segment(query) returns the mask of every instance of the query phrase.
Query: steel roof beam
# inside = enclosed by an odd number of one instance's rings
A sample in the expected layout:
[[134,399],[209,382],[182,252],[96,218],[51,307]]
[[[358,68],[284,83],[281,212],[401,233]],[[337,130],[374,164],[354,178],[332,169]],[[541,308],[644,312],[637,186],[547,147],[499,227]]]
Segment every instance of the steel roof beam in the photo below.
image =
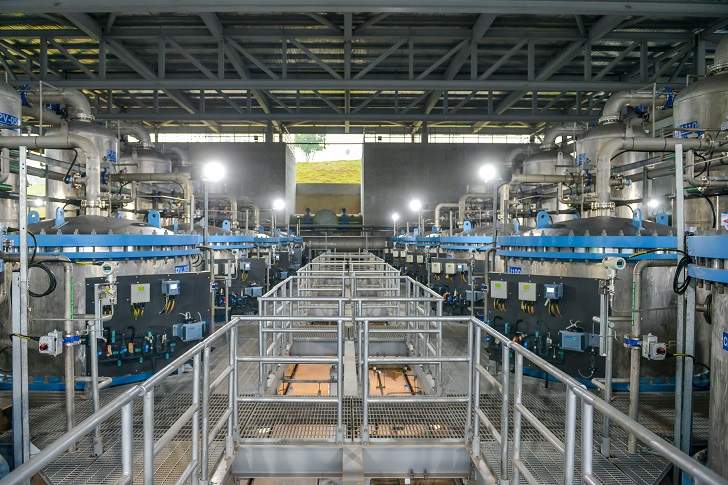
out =
[[258,13],[306,13],[343,12],[438,13],[458,14],[467,13],[507,14],[521,14],[525,12],[568,12],[574,15],[649,15],[665,17],[684,16],[728,16],[728,3],[705,0],[688,1],[678,0],[665,0],[658,2],[650,0],[633,0],[629,2],[616,2],[609,0],[594,0],[586,2],[582,0],[492,0],[486,2],[479,0],[453,0],[446,2],[439,0],[370,0],[366,2],[352,2],[348,0],[269,0],[262,2],[255,0],[212,0],[205,2],[194,0],[127,0],[123,2],[116,0],[36,0],[32,2],[5,2],[0,5],[0,13],[129,13],[162,13],[215,12]]

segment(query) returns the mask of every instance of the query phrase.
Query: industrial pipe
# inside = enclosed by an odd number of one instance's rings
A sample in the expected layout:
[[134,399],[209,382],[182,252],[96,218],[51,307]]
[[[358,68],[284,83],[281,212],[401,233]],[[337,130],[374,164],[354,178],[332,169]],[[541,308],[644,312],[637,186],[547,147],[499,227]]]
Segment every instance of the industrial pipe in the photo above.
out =
[[[642,315],[641,311],[642,293],[642,281],[643,271],[649,267],[670,267],[675,266],[675,262],[668,260],[642,260],[637,263],[633,270],[633,297],[632,295],[633,306],[631,314],[632,324],[632,338],[637,339],[641,339],[641,331]],[[638,421],[641,362],[642,355],[640,347],[632,347],[630,352],[629,415],[631,419]],[[637,451],[637,440],[635,435],[630,432],[628,439],[628,452],[633,453]]]
[[[460,205],[457,203],[438,203],[435,209],[435,224],[440,227],[441,214],[444,209],[457,209]],[[450,227],[450,235],[452,235],[452,229],[454,228]]]
[[572,127],[564,124],[560,124],[549,128],[544,131],[544,137],[541,146],[541,150],[546,150],[556,148],[556,139],[559,137],[563,137],[569,135],[573,136],[586,130],[584,127],[578,127],[575,122]]
[[519,145],[510,149],[506,154],[504,161],[504,166],[515,166],[515,160],[521,155],[525,153],[529,154],[532,147],[531,145]]
[[668,92],[662,92],[658,93],[634,91],[620,91],[611,95],[604,107],[598,124],[602,124],[617,122],[621,120],[621,111],[624,106],[651,106],[654,100],[662,108],[668,108],[672,100],[672,94]]
[[366,249],[370,251],[381,250],[385,249],[388,239],[385,237],[369,236],[311,236],[306,238],[306,244],[312,250],[322,251],[327,250],[334,250],[342,252],[357,252],[362,249]]
[[61,116],[56,113],[55,111],[47,109],[43,109],[40,105],[34,105],[29,107],[24,105],[22,108],[22,116],[26,117],[30,117],[39,121],[40,122],[42,118],[43,123],[53,124],[60,124],[62,120]]
[[240,205],[247,210],[249,208],[253,210],[254,216],[254,225],[255,227],[254,229],[257,233],[257,228],[259,227],[260,223],[260,210],[258,206],[254,204],[246,202],[239,202]]
[[638,138],[631,137],[627,138],[615,138],[606,142],[598,152],[596,167],[597,175],[596,185],[597,199],[600,209],[604,209],[609,205],[610,197],[611,161],[619,152],[624,151],[667,152],[674,151],[677,145],[682,145],[685,150],[706,151],[715,145],[713,141],[706,139],[688,139]]
[[462,226],[465,220],[465,208],[466,202],[470,199],[482,199],[489,200],[492,198],[492,194],[479,193],[470,193],[462,195],[458,202],[459,222]]
[[17,149],[23,145],[31,149],[72,149],[76,148],[82,150],[86,157],[86,197],[85,202],[87,215],[100,215],[100,174],[101,158],[99,150],[93,142],[87,138],[77,135],[56,135],[52,136],[32,136],[28,137],[20,136],[0,137],[0,148]]
[[180,173],[170,173],[166,174],[152,173],[135,173],[133,174],[121,173],[115,174],[108,174],[106,178],[110,181],[127,182],[137,182],[141,181],[150,182],[172,182],[177,183],[182,186],[185,196],[188,200],[189,220],[189,229],[191,233],[194,229],[194,213],[195,209],[194,188],[192,183],[187,175]]
[[148,147],[153,146],[149,132],[149,130],[140,123],[136,123],[129,125],[124,125],[118,124],[113,128],[116,128],[121,135],[131,135],[135,137],[141,145]]
[[25,99],[34,103],[40,103],[42,98],[43,103],[48,102],[64,103],[72,107],[76,110],[73,114],[71,118],[92,119],[90,103],[84,94],[79,90],[68,88],[58,88],[60,89],[46,90],[41,93],[35,92],[24,92]]
[[[73,334],[75,330],[73,326],[73,292],[72,287],[73,263],[68,257],[61,255],[37,255],[35,261],[38,262],[57,263],[62,265],[64,273],[64,315],[66,319],[64,322],[64,332],[65,336]],[[75,384],[75,346],[65,346],[64,355],[65,400],[66,414],[66,428],[69,432],[75,425],[75,402],[74,398]],[[2,253],[2,260],[6,262],[12,262],[16,263],[20,261],[19,255],[13,254]],[[73,445],[69,451],[74,451]]]
[[569,184],[573,182],[574,178],[572,174],[555,175],[525,174],[513,174],[511,180],[512,184],[518,183],[525,184],[553,184],[560,183]]
[[224,200],[229,202],[232,214],[231,219],[231,228],[234,230],[238,228],[238,203],[237,199],[233,196],[228,194],[222,193],[212,193],[207,195],[209,200],[213,199]]

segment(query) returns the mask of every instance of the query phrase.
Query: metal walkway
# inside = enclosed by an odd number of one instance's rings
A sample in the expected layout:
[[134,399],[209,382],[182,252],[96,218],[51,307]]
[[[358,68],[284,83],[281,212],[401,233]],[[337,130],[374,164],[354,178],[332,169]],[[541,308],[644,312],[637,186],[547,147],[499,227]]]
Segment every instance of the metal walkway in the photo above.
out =
[[[283,443],[290,442],[330,440],[335,436],[336,404],[313,402],[309,404],[291,403],[244,403],[239,406],[240,435],[244,440],[276,437]],[[419,405],[407,404],[371,405],[370,413],[372,438],[412,441],[438,439],[462,440],[467,407],[461,403]],[[77,453],[63,456],[44,470],[47,478],[57,484],[113,484],[120,475],[120,442],[119,419],[107,421],[103,429],[107,450],[100,458],[92,457],[91,436],[79,444]],[[611,477],[614,483],[651,485],[667,465],[667,461],[648,450],[635,454],[626,453],[627,432],[613,427],[613,456],[609,461],[596,453],[594,463],[599,475]],[[63,415],[63,393],[31,392],[31,431],[33,444],[41,449],[65,433],[64,421],[56,418]],[[523,427],[524,460],[543,485],[561,483],[563,461],[532,427]],[[565,407],[563,386],[552,382],[546,390],[541,379],[526,378],[524,399],[528,408],[552,429],[564,429],[564,414],[553,410]],[[189,389],[191,373],[167,377],[164,393],[158,393],[155,435],[158,439],[190,402]],[[665,439],[671,440],[674,420],[674,396],[670,393],[645,393],[641,396],[643,424]],[[174,484],[189,462],[190,436],[188,427],[155,460],[155,484]],[[362,407],[361,397],[346,397],[344,403],[346,440],[360,438]],[[695,399],[694,436],[697,441],[708,441],[708,392],[696,392]],[[496,427],[500,426],[500,395],[483,394],[481,404]],[[249,369],[238,374],[241,393],[251,393],[257,390],[257,369],[254,364],[248,364]],[[240,332],[238,347],[241,355],[253,355],[257,350],[257,329]],[[462,349],[465,338],[463,327],[451,327],[444,334],[445,349]],[[498,473],[499,446],[492,441],[484,441],[483,452]],[[227,397],[218,393],[211,401],[211,414],[218,419],[227,407]],[[140,438],[134,452],[136,473],[134,483],[142,483],[142,452]],[[445,388],[466,390],[461,378],[452,370],[446,374]],[[213,372],[225,366],[226,345],[213,352]],[[91,401],[78,400],[77,406],[79,422],[92,413]],[[616,393],[613,405],[625,413],[628,409],[627,393]],[[141,400],[134,407],[136,437],[141,438]],[[102,406],[122,392],[124,388],[111,388],[102,392]],[[212,452],[217,460],[222,456],[224,441],[221,436]],[[602,421],[598,415],[595,420],[595,435],[600,435]],[[2,391],[0,398],[9,397],[9,392]],[[484,439],[488,436],[485,428],[481,428]]]

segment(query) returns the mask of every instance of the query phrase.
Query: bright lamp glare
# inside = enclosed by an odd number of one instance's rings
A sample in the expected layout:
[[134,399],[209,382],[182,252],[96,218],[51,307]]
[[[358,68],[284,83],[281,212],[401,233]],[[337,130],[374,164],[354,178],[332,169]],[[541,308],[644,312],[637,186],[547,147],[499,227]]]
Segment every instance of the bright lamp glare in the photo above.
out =
[[391,217],[392,217],[392,220],[396,222],[398,219],[399,221],[399,214],[397,213],[393,213]]
[[281,199],[276,199],[273,203],[273,209],[276,210],[282,210],[285,206],[285,202]]
[[648,206],[653,209],[657,208],[660,204],[660,203],[659,199],[652,199],[648,201]]
[[221,180],[225,177],[225,167],[221,163],[217,162],[208,162],[203,169],[203,179],[207,181],[217,182]]
[[421,203],[418,199],[415,199],[411,201],[409,205],[410,209],[414,211],[418,211],[422,208],[422,204]]
[[34,199],[33,201],[33,205],[36,207],[40,207],[44,205],[44,203],[43,199]]
[[492,180],[497,177],[497,171],[494,165],[489,164],[482,167],[479,172],[480,178],[487,182]]

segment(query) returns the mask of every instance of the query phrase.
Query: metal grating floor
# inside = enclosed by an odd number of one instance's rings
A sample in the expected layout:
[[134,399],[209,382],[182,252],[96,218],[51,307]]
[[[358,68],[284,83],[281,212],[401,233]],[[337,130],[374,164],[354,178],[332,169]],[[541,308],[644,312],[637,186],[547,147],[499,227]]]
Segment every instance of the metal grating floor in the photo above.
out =
[[[303,404],[244,403],[239,406],[239,421],[242,439],[249,442],[305,442],[334,440],[336,431],[336,404],[316,402],[313,396],[310,402]],[[370,406],[370,437],[372,441],[420,441],[443,440],[462,441],[464,434],[466,407],[463,403],[446,404],[374,404]],[[105,453],[97,459],[91,456],[92,445],[90,437],[80,443],[77,452],[62,456],[46,469],[47,477],[56,484],[112,484],[120,475],[120,437],[118,417],[103,426]],[[609,460],[595,452],[595,472],[607,483],[651,484],[664,468],[664,460],[645,449],[634,455],[625,453],[627,432],[612,427],[613,453]],[[59,438],[65,432],[63,393],[30,392],[32,443],[41,449]],[[524,378],[524,404],[563,440],[565,400],[563,386],[552,383],[544,390],[542,380]],[[524,420],[523,433],[523,460],[542,484],[560,483],[563,472],[561,458]],[[170,376],[156,394],[155,435],[158,439],[190,403],[189,387],[192,373]],[[641,396],[641,423],[667,439],[671,439],[674,420],[673,394],[646,393]],[[189,426],[156,459],[156,484],[174,483],[189,462]],[[346,397],[344,401],[344,424],[346,440],[360,440],[362,421],[362,400],[356,397]],[[695,393],[693,432],[696,440],[708,441],[708,392]],[[445,364],[443,368],[444,388],[447,395],[462,395],[467,389],[464,364]],[[465,354],[464,327],[444,326],[444,355]],[[257,364],[240,365],[239,387],[241,394],[257,393]],[[254,355],[258,350],[257,327],[240,329],[238,343],[241,355]],[[497,428],[500,422],[500,396],[485,393],[481,400],[484,411]],[[499,466],[499,451],[485,429],[481,429],[483,454],[497,473]],[[227,408],[227,398],[222,395],[213,395],[211,401],[212,419],[217,420]],[[220,345],[212,355],[213,371],[224,368],[227,361],[226,345]],[[78,422],[91,415],[92,403],[79,397],[77,401]],[[216,463],[224,452],[223,431],[211,450],[210,463]],[[141,440],[137,439],[134,451],[136,476],[135,483],[141,483]],[[141,438],[142,403],[138,399],[134,407],[136,438]],[[102,405],[116,397],[124,387],[102,390]],[[628,410],[627,394],[617,393],[613,404],[622,411]],[[595,443],[601,439],[602,417],[595,413]],[[9,397],[8,391],[0,394]]]

